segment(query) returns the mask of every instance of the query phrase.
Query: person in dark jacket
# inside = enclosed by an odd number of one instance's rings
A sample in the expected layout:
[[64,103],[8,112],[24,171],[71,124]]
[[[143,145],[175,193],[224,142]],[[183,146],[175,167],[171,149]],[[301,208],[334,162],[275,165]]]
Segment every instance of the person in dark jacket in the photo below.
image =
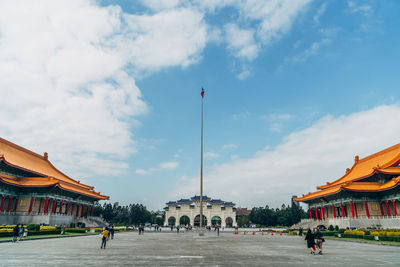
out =
[[13,242],[16,242],[19,235],[19,225],[17,224],[13,229]]
[[317,247],[319,251],[318,254],[322,254],[322,244],[324,241],[324,239],[322,233],[319,229],[320,228],[317,228],[315,233],[316,247]]
[[115,238],[114,237],[114,226],[112,225],[109,231],[110,233],[111,239]]
[[312,233],[310,229],[308,229],[305,239],[307,242],[307,247],[310,248],[311,254],[315,254],[315,237],[313,233]]

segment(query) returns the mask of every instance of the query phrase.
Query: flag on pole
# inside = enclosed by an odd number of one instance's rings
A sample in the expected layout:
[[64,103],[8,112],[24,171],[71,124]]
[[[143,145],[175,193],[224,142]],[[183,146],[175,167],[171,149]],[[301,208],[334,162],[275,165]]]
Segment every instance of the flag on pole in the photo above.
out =
[[201,95],[203,99],[204,97],[204,89],[202,87]]

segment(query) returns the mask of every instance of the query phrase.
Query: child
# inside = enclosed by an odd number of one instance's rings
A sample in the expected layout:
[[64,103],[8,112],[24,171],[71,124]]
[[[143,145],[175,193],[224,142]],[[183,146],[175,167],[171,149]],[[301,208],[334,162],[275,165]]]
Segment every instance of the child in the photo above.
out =
[[106,248],[106,244],[109,233],[108,228],[107,226],[106,229],[105,227],[101,233],[102,237],[101,249],[104,248],[104,249]]

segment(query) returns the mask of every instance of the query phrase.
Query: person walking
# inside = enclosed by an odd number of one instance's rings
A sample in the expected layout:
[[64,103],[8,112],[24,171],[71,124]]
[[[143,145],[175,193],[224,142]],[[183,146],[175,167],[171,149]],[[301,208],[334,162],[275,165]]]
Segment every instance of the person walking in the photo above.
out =
[[180,227],[178,226],[176,227],[177,231],[177,234],[179,234]]
[[114,238],[114,226],[112,225],[110,229],[111,240],[112,239]]
[[106,249],[107,237],[108,239],[109,232],[107,227],[105,227],[101,233],[102,237],[101,249]]
[[319,251],[318,254],[322,255],[322,243],[325,241],[323,237],[322,233],[319,228],[317,228],[315,234],[316,246]]
[[21,224],[21,226],[19,228],[19,241],[21,241],[23,237],[25,229],[23,224]]
[[217,236],[219,236],[220,229],[218,225],[216,231],[217,229]]
[[13,229],[13,242],[16,242],[18,238],[19,234],[19,225],[17,224]]
[[315,254],[315,237],[313,233],[312,233],[310,229],[308,229],[305,239],[307,242],[307,247],[310,248],[311,254]]

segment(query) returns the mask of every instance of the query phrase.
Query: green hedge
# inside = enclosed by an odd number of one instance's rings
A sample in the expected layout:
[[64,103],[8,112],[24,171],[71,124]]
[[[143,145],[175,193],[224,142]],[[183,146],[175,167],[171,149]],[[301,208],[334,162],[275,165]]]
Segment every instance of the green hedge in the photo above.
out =
[[[34,231],[28,231],[28,236],[41,235],[56,234],[60,234],[61,232],[62,231],[58,229],[56,230],[52,230]],[[0,232],[0,237],[11,237],[13,236],[13,232]]]
[[339,232],[337,231],[324,231],[322,232],[323,236],[334,236]]
[[[341,237],[344,238],[353,238],[362,239],[371,240],[375,240],[375,236],[367,235],[364,236],[351,234],[341,234]],[[400,242],[400,237],[398,236],[379,236],[379,241],[387,241]],[[335,234],[336,237],[338,237],[338,234]]]
[[65,232],[76,233],[86,233],[87,230],[86,229],[74,228],[65,228],[64,230]]

